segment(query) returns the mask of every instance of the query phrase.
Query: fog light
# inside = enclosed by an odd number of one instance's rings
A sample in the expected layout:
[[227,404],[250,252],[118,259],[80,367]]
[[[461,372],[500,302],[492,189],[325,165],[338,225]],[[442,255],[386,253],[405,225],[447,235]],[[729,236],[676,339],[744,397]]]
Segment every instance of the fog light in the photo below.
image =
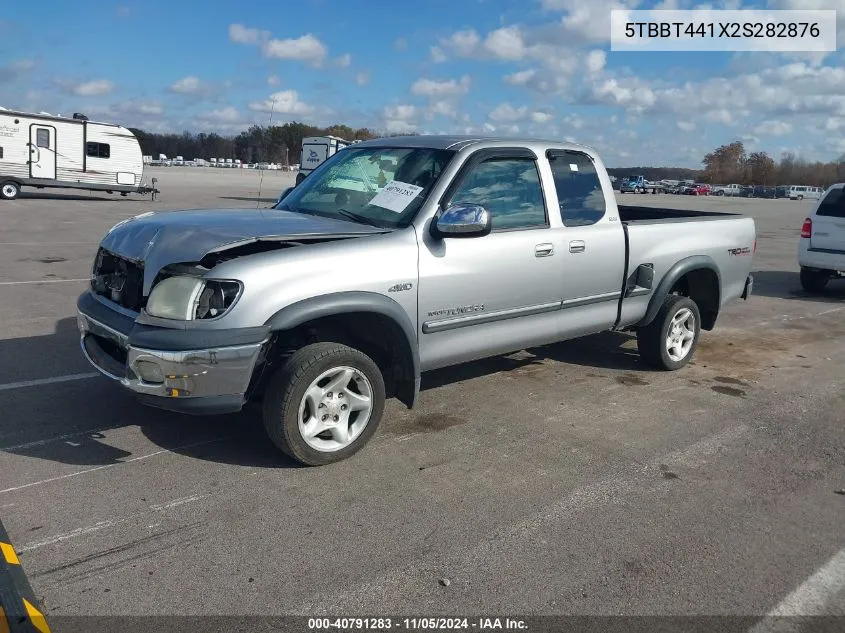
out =
[[140,360],[135,362],[134,367],[135,371],[145,383],[160,384],[164,382],[164,374],[158,365],[149,361]]

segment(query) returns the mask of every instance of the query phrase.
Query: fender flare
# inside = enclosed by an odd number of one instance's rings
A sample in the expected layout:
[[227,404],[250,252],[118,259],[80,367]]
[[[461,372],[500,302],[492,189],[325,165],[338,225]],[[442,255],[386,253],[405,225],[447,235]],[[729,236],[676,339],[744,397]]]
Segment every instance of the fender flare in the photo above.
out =
[[682,259],[672,266],[662,278],[651,298],[645,315],[634,327],[644,327],[650,324],[656,317],[671,289],[684,275],[697,270],[706,269],[715,273],[721,299],[721,276],[718,266],[711,257],[704,255],[696,255]]
[[399,350],[406,360],[410,360],[409,375],[399,377],[398,386],[398,398],[409,408],[413,408],[419,395],[421,376],[418,342],[415,329],[405,310],[393,299],[374,292],[360,291],[347,291],[334,293],[308,298],[289,305],[272,315],[265,323],[272,331],[290,330],[309,321],[323,317],[342,315],[348,313],[372,313],[386,317],[399,326],[404,338],[405,349]]

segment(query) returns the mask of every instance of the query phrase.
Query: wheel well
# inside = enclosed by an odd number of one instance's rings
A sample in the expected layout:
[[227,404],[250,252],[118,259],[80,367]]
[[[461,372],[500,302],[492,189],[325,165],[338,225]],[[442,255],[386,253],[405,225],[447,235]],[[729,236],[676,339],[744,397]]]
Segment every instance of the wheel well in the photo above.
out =
[[257,396],[263,392],[263,384],[280,364],[296,350],[306,345],[319,342],[334,342],[350,346],[370,356],[380,369],[384,379],[387,398],[397,397],[410,407],[415,397],[415,377],[414,366],[410,344],[400,325],[385,315],[369,312],[352,312],[312,319],[293,328],[276,332],[265,355],[265,360],[259,376],[255,380],[254,390]]
[[712,269],[702,268],[688,272],[678,279],[670,290],[670,294],[677,294],[688,297],[694,301],[698,306],[702,321],[701,328],[708,331],[714,329],[720,306],[720,290],[718,277]]

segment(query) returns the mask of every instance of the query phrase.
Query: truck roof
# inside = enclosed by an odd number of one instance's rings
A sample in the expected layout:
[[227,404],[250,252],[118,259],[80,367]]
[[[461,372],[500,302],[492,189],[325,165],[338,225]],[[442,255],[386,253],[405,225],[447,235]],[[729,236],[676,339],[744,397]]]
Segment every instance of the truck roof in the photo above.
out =
[[405,136],[386,137],[359,142],[355,147],[400,147],[415,148],[448,149],[459,151],[471,146],[499,146],[503,144],[522,147],[535,148],[542,152],[545,148],[569,149],[573,150],[595,152],[594,148],[581,144],[562,141],[516,137],[474,136],[464,135],[411,135]]

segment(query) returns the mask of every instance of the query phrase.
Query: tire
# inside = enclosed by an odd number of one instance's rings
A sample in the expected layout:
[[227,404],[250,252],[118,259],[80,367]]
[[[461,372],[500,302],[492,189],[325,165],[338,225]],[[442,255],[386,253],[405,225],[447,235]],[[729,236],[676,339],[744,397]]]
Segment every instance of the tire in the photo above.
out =
[[4,181],[0,186],[0,198],[8,200],[13,200],[17,198],[21,189],[19,183],[12,181]]
[[820,271],[802,268],[800,272],[800,282],[803,289],[808,292],[815,293],[819,293],[823,291],[827,285],[831,275],[825,271]]
[[[678,370],[689,362],[696,350],[699,343],[701,318],[697,304],[688,297],[670,294],[665,300],[654,320],[649,325],[637,330],[637,345],[640,356],[646,364],[658,369],[669,371]],[[670,336],[675,343],[680,340],[681,335],[690,343],[677,343],[683,347],[670,346]],[[678,319],[682,319],[680,329],[674,329],[673,323]],[[669,349],[674,349],[675,353],[670,355]],[[692,338],[686,339],[686,334],[690,334]]]
[[[308,345],[295,352],[271,378],[263,401],[263,423],[269,438],[282,451],[299,463],[310,466],[324,465],[347,459],[360,450],[371,438],[379,426],[385,405],[385,389],[384,380],[378,365],[368,356],[360,351],[342,344],[325,342]],[[346,388],[338,387],[330,393],[323,388],[333,380],[339,379],[342,371],[347,371]],[[300,420],[306,417],[311,417],[311,423],[322,430],[307,438],[306,423]],[[355,436],[351,441],[341,442],[343,428]],[[369,395],[368,414],[363,410],[353,410],[352,406],[365,406],[367,391]],[[319,396],[310,399],[305,396],[312,388]],[[326,410],[322,418],[316,417],[311,411]],[[340,416],[340,424],[335,423]]]
[[296,175],[295,185],[299,185],[305,178],[306,177],[304,174],[300,173]]
[[804,198],[804,196],[802,195],[798,195],[797,198],[798,201],[802,201]]

